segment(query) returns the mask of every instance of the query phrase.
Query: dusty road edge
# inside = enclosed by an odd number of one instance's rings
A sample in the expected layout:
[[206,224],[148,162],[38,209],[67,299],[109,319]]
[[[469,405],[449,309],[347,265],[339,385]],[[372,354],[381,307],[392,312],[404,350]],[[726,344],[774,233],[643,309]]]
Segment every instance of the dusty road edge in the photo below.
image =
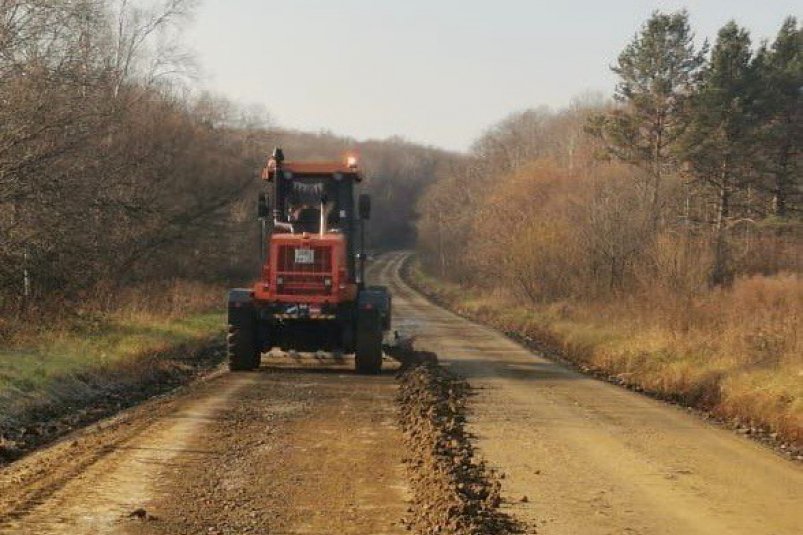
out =
[[539,353],[549,359],[584,375],[631,391],[682,409],[708,423],[731,431],[771,450],[779,456],[793,463],[803,463],[803,447],[794,444],[773,436],[773,433],[732,420],[725,419],[711,412],[643,388],[638,385],[627,383],[619,377],[607,373],[603,370],[587,366],[567,358],[557,349],[532,337],[513,332],[501,330],[479,318],[461,312],[439,296],[418,285],[410,275],[414,258],[417,253],[412,252],[404,260],[399,270],[399,275],[404,283],[434,304],[462,318],[488,327],[531,350]]
[[437,364],[437,357],[432,353],[403,348],[395,351],[394,357],[403,363],[398,375],[399,389],[397,400],[399,407],[399,425],[402,431],[406,456],[403,460],[406,466],[413,498],[408,517],[403,520],[408,529],[418,533],[438,533],[460,535],[479,534],[498,535],[524,532],[524,526],[512,517],[499,509],[502,502],[500,474],[487,467],[485,462],[476,453],[465,427],[467,402],[472,390],[469,384]]

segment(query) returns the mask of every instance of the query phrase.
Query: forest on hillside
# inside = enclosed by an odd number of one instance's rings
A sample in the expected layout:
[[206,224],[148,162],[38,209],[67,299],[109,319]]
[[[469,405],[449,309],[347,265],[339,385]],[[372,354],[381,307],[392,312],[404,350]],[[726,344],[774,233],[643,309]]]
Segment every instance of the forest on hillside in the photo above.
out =
[[256,274],[259,250],[256,217],[258,173],[275,145],[282,144],[290,158],[340,158],[347,148],[360,152],[367,176],[366,189],[374,194],[377,210],[371,231],[391,244],[403,245],[413,243],[412,210],[420,191],[445,152],[396,139],[362,142],[331,134],[288,131],[275,126],[265,112],[254,112],[216,96],[192,91],[192,60],[180,43],[180,32],[192,10],[193,1],[167,0],[143,9],[142,4],[117,0],[85,0],[69,1],[13,0],[0,3],[0,247],[0,335],[31,314],[58,308],[61,318],[94,306],[115,306],[123,289],[138,288],[141,294],[162,292],[175,279],[213,282],[221,286],[244,282]]

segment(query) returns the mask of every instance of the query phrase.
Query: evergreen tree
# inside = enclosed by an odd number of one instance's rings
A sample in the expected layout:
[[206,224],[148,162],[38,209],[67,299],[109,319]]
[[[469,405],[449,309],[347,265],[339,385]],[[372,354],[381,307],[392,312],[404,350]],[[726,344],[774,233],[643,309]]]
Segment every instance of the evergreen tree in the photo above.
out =
[[760,77],[761,89],[757,104],[761,125],[758,139],[763,149],[757,162],[768,179],[763,185],[772,194],[772,212],[779,217],[800,214],[801,205],[803,165],[801,161],[801,151],[803,143],[803,77],[803,28],[799,28],[795,17],[789,17],[784,22],[771,47],[763,46],[756,55],[755,68]]
[[667,14],[656,11],[621,53],[612,69],[619,77],[615,98],[624,105],[610,114],[593,117],[589,124],[589,131],[603,138],[610,155],[639,167],[644,171],[644,183],[653,219],[653,229],[657,228],[660,219],[662,182],[665,174],[673,169],[675,148],[687,125],[686,109],[689,98],[693,93],[697,84],[699,72],[705,61],[706,44],[698,51],[694,45],[687,12],[683,11]]
[[694,178],[715,193],[717,210],[714,223],[716,231],[716,253],[712,281],[716,284],[728,283],[731,277],[726,234],[729,221],[732,216],[735,195],[743,191],[754,176],[755,135],[757,79],[751,61],[752,55],[749,33],[731,21],[720,30],[708,64],[703,73],[701,86],[692,101],[690,124],[683,141],[684,155]]

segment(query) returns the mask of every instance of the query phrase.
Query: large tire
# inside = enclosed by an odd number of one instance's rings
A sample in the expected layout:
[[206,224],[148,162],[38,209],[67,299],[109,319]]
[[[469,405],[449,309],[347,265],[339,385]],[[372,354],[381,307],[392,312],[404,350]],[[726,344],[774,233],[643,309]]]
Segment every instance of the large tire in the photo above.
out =
[[246,371],[255,369],[260,366],[261,356],[261,352],[257,344],[255,329],[242,326],[229,325],[227,341],[227,352],[229,369],[232,371]]
[[349,323],[351,324],[346,324],[342,327],[341,338],[339,346],[342,352],[347,353],[351,353],[355,352],[356,348],[355,332],[354,328],[353,323]]
[[355,369],[358,374],[375,375],[381,373],[382,359],[382,341],[383,335],[381,319],[376,311],[372,310],[368,311],[360,311],[358,314],[355,359]]
[[249,369],[253,370],[257,369],[261,366],[262,356],[262,351],[257,341],[256,349],[252,355],[251,368]]

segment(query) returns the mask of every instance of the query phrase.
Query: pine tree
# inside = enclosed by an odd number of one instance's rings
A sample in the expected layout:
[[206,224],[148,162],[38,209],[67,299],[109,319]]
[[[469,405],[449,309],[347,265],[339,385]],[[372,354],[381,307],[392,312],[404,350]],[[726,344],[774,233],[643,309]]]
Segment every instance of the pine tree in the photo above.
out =
[[754,177],[756,107],[757,79],[755,70],[751,62],[752,56],[749,33],[731,21],[720,30],[708,65],[703,72],[701,87],[692,100],[690,124],[682,143],[684,155],[694,178],[707,189],[715,193],[717,210],[714,225],[716,232],[715,264],[711,281],[716,284],[729,283],[731,275],[727,237],[728,225],[733,215],[733,204],[735,196],[746,188]]
[[756,55],[755,68],[760,78],[761,91],[757,100],[760,124],[758,140],[762,148],[758,163],[769,179],[761,185],[772,194],[772,211],[778,218],[800,213],[801,205],[803,165],[801,158],[803,139],[803,45],[803,28],[799,28],[795,17],[789,17],[784,22],[771,47],[762,46]]
[[655,12],[621,54],[612,69],[619,77],[615,97],[623,106],[610,114],[593,117],[589,123],[588,130],[604,139],[609,154],[621,160],[637,166],[644,171],[644,183],[653,220],[653,229],[657,229],[660,220],[662,183],[665,175],[673,169],[676,162],[674,156],[677,143],[687,126],[686,112],[688,101],[697,84],[700,70],[704,63],[707,44],[698,51],[693,42],[694,37],[688,21],[688,13],[684,10],[669,14]]

